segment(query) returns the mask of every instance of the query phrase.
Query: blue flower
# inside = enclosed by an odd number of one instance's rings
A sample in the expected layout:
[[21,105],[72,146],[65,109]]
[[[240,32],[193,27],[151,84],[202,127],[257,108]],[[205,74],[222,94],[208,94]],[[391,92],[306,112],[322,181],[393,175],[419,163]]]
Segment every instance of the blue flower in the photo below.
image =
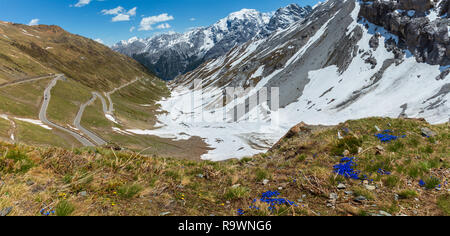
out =
[[426,185],[425,181],[421,180],[420,179],[419,184],[421,187],[422,187]]

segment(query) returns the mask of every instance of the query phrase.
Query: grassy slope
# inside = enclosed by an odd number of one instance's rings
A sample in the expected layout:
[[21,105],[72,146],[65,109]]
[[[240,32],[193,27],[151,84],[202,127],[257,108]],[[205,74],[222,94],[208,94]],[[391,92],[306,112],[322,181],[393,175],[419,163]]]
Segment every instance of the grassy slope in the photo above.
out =
[[50,79],[40,80],[41,81],[30,82],[8,87],[0,88],[0,113],[5,113],[20,117],[26,117],[30,118],[37,119],[39,112],[43,95],[45,88],[50,81]]
[[0,72],[1,80],[9,81],[20,78],[58,72],[63,73],[67,76],[84,85],[91,88],[103,91],[108,91],[136,78],[148,75],[146,69],[137,62],[132,59],[111,50],[107,47],[92,40],[77,35],[71,34],[56,26],[48,26],[44,25],[34,26],[29,26],[17,24],[0,23],[0,65]]
[[[81,104],[87,102],[92,96],[91,91],[108,92],[138,77],[151,78],[142,82],[135,83],[118,91],[112,95],[118,117],[126,126],[134,128],[149,128],[154,121],[156,106],[150,107],[143,107],[139,104],[154,104],[161,97],[169,94],[164,82],[147,73],[147,70],[134,60],[113,51],[107,47],[92,40],[71,34],[56,26],[29,26],[17,24],[12,24],[0,21],[0,84],[17,81],[18,80],[51,73],[64,73],[69,80],[65,81],[58,81],[52,92],[52,98],[50,102],[47,117],[53,122],[65,126],[72,124]],[[37,119],[39,110],[42,100],[43,92],[50,79],[33,82],[29,82],[0,89],[0,114]],[[85,126],[93,129],[99,122],[103,122],[102,130],[106,138],[123,146],[130,144],[130,148],[141,149],[151,146],[161,146],[161,150],[167,146],[165,142],[156,138],[142,137],[127,138],[112,132],[112,123],[105,120],[100,108],[96,117],[89,114],[81,120]],[[51,140],[58,140],[58,137],[43,137],[43,132],[37,132],[39,127],[34,127],[35,134],[28,133],[28,137],[20,140],[32,144],[43,144],[67,147],[67,143],[47,142]],[[62,140],[69,141],[63,133],[56,132]],[[56,133],[47,132],[48,136]],[[77,145],[78,141],[71,142]]]
[[76,141],[73,137],[54,129],[52,130],[48,130],[36,125],[30,123],[19,121],[15,121],[16,125],[16,132],[15,130],[16,137],[16,141],[22,143],[26,143],[32,145],[46,145],[62,147],[71,149],[72,145],[78,146]]
[[[422,121],[373,118],[347,122],[338,126],[321,129],[314,129],[308,134],[294,134],[282,140],[278,147],[270,152],[241,160],[231,160],[223,162],[194,161],[142,156],[127,152],[115,152],[103,149],[83,149],[71,152],[60,149],[51,149],[6,145],[1,146],[0,172],[5,183],[0,189],[0,208],[15,206],[11,215],[39,215],[40,209],[50,206],[57,209],[57,214],[86,215],[158,215],[165,212],[171,215],[236,215],[239,208],[244,209],[247,215],[363,215],[377,213],[381,210],[394,214],[421,215],[446,215],[450,214],[448,186],[443,183],[450,178],[449,141],[449,124],[431,126]],[[360,180],[347,180],[333,173],[333,166],[339,163],[340,158],[334,154],[342,151],[342,145],[351,151],[361,149],[362,153],[351,155],[358,157],[358,169],[375,181],[370,185],[379,186],[374,190],[366,190]],[[261,210],[248,210],[253,198],[259,199],[262,192],[280,188],[281,196],[295,202],[302,198],[297,207],[278,207],[273,213],[267,210],[268,204],[256,203]],[[407,134],[406,138],[384,144],[374,137],[376,126],[393,130],[395,134]],[[442,190],[428,189],[419,186],[419,179],[427,180],[430,175],[441,180]],[[431,139],[420,136],[420,127],[429,127],[439,135]],[[334,208],[326,206],[331,192],[339,196]],[[345,135],[344,128],[350,130],[343,142],[337,139],[337,131]],[[352,200],[360,194],[369,199],[361,204]],[[375,172],[380,168],[391,171],[392,175],[379,175]],[[346,190],[337,190],[338,181],[346,184]],[[19,150],[26,155],[10,154],[13,149]],[[384,150],[377,153],[376,146],[382,146]],[[354,196],[343,193],[350,190],[354,191]],[[264,179],[270,180],[266,186],[261,183]],[[401,196],[399,200],[395,200],[395,193]]]
[[0,139],[7,140],[9,141],[10,138],[9,131],[11,129],[11,125],[10,121],[8,121],[4,119],[0,118]]
[[62,125],[68,124],[73,126],[73,122],[78,112],[81,105],[89,101],[92,97],[90,89],[72,80],[61,81],[60,79],[52,90],[51,97],[47,113],[48,120],[54,121]]
[[[115,124],[106,119],[102,111],[102,103],[98,100],[92,105],[86,108],[81,124],[85,127],[93,131],[112,143],[114,143],[132,150],[148,155],[169,156],[173,157],[190,159],[197,158],[207,149],[202,141],[197,138],[192,138],[191,140],[179,141],[173,141],[169,139],[165,139],[154,136],[138,135],[129,135],[113,132],[112,127],[115,127],[125,131],[129,127],[139,126],[147,129],[154,121],[154,108],[140,106],[140,104],[150,104],[154,105],[154,100],[148,99],[143,99],[149,96],[138,89],[140,84],[126,88],[113,97],[113,101],[120,101],[114,106],[117,114],[123,125]],[[138,96],[134,97],[128,96],[125,98],[120,98],[127,95],[132,89],[136,89]],[[151,94],[154,89],[150,86],[146,86],[147,93]],[[128,107],[133,107],[134,109],[127,110]],[[139,99],[131,101],[127,99]]]

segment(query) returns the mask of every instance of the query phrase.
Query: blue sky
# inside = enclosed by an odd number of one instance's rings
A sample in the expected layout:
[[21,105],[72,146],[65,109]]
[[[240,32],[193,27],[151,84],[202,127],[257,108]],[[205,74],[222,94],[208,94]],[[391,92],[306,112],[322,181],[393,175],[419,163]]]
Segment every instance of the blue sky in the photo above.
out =
[[105,44],[110,45],[122,40],[136,36],[145,38],[158,33],[169,31],[184,32],[193,27],[206,26],[210,25],[232,12],[237,11],[243,8],[256,9],[262,12],[270,12],[292,3],[296,3],[302,6],[317,4],[318,0],[38,0],[0,0],[0,7],[1,11],[0,20],[26,24],[39,24],[58,25],[70,32],[94,39],[101,39]]

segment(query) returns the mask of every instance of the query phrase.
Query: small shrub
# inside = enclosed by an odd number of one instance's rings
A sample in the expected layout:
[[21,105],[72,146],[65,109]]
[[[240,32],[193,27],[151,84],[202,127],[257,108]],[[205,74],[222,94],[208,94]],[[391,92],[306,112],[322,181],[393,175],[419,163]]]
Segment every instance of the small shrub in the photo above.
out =
[[425,188],[428,189],[433,189],[439,186],[441,182],[440,179],[437,178],[432,176],[433,177],[430,177],[425,180],[424,179],[425,184]]
[[127,199],[134,197],[137,194],[142,190],[142,187],[140,185],[136,184],[131,185],[127,184],[126,185],[122,185],[122,186],[118,188],[117,193],[119,197]]
[[70,216],[73,212],[75,209],[75,208],[71,203],[66,200],[61,200],[57,205],[55,209],[57,217],[58,216]]

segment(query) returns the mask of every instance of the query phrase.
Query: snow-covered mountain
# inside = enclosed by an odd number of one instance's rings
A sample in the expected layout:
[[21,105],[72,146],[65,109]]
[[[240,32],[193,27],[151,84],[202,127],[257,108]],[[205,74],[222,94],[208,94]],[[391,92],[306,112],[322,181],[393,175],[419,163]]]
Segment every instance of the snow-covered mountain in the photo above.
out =
[[[193,71],[178,77],[170,83],[173,95],[160,103],[162,109],[169,112],[158,117],[160,124],[158,129],[145,131],[149,134],[164,136],[171,135],[179,140],[198,135],[215,149],[202,157],[215,160],[251,155],[266,150],[292,127],[302,121],[311,124],[333,125],[347,120],[374,116],[393,117],[418,117],[427,119],[430,123],[444,123],[450,120],[450,54],[448,6],[449,0],[436,1],[427,6],[420,4],[423,0],[409,0],[406,5],[393,1],[379,0],[367,1],[345,0],[329,0],[316,6],[306,20],[294,23],[287,28],[262,39],[255,39],[233,49],[223,56],[205,63]],[[241,93],[231,97],[223,96],[229,87],[246,88]],[[202,81],[201,87],[196,79]],[[264,93],[266,87],[269,92]]]
[[227,17],[208,27],[198,28],[189,31],[183,34],[177,33],[162,34],[157,36],[145,39],[132,38],[127,41],[123,41],[113,46],[112,49],[126,55],[134,58],[153,71],[160,77],[164,79],[172,79],[179,75],[192,70],[207,60],[216,58],[223,55],[234,47],[243,44],[256,36],[263,38],[280,29],[284,29],[294,22],[304,19],[312,9],[308,7],[303,8],[294,3],[284,8],[279,9],[274,13],[262,13],[255,10],[247,9],[232,13]]

